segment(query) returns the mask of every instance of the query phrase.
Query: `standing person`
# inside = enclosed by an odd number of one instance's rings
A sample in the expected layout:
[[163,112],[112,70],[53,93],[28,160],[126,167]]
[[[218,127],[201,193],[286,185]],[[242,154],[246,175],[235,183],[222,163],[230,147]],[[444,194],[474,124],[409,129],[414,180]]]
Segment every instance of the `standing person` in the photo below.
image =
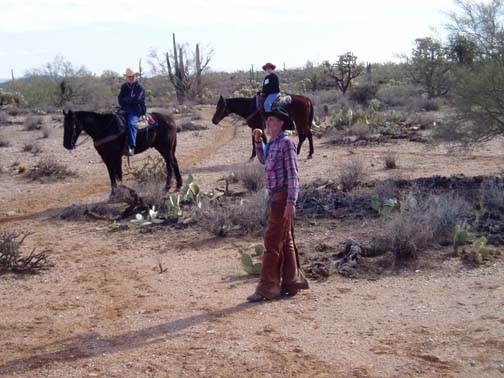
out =
[[139,117],[146,114],[145,91],[143,87],[138,81],[139,73],[134,71],[131,68],[127,68],[125,74],[126,82],[121,87],[118,99],[119,105],[126,111],[127,115],[128,139],[129,144],[127,154],[129,156],[133,156],[136,144],[137,128]]
[[295,207],[299,190],[299,179],[295,144],[285,135],[284,130],[294,130],[294,125],[285,108],[277,107],[266,113],[267,130],[272,139],[264,146],[261,140],[262,130],[258,129],[253,130],[258,160],[265,166],[265,177],[266,185],[270,192],[270,199],[269,203],[270,213],[267,227],[264,237],[265,250],[262,261],[262,268],[259,282],[254,293],[246,299],[250,302],[257,302],[269,299],[275,299],[281,296],[293,296],[300,290],[309,288],[308,283],[300,269],[299,260],[294,238],[292,221],[295,216]]
[[279,79],[277,75],[273,72],[277,67],[273,64],[269,62],[262,66],[262,70],[266,71],[267,75],[264,79],[262,89],[260,93],[259,100],[258,108],[260,111],[263,106],[265,112],[270,112],[272,107],[273,102],[279,97],[280,93],[279,83]]

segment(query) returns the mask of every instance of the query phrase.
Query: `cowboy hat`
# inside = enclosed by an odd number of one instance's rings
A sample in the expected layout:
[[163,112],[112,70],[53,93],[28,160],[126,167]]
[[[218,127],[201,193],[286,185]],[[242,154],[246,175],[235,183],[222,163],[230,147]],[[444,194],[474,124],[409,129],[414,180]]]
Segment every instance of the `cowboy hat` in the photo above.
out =
[[283,121],[284,121],[283,128],[285,130],[294,130],[295,128],[294,122],[293,122],[288,113],[285,107],[279,106],[275,107],[273,106],[271,111],[265,113],[265,117],[266,119],[271,116],[277,117],[279,119]]
[[127,68],[125,73],[124,75],[125,77],[136,76],[140,76],[139,72],[137,72],[131,69],[132,68]]
[[269,62],[265,64],[262,67],[263,70],[265,70],[269,68],[273,70],[277,69],[275,68],[277,67],[273,64]]

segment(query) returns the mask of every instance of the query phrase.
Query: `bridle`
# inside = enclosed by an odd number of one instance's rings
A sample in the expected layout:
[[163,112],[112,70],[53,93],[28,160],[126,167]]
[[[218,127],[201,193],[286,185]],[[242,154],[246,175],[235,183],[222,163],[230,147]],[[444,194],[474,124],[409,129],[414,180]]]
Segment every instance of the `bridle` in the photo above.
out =
[[[75,113],[72,113],[71,119],[72,131],[72,140],[71,138],[72,143],[77,140],[78,136],[76,136],[76,118]],[[89,133],[86,138],[85,138],[79,143],[75,143],[72,149],[74,149],[83,144],[90,138],[90,137]]]

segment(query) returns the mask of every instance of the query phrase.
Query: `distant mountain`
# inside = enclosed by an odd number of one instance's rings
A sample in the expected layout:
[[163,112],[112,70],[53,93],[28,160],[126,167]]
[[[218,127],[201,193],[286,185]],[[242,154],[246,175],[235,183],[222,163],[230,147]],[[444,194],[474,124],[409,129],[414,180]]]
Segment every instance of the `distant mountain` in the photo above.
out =
[[1,79],[0,77],[0,84],[3,83],[8,82],[12,79]]

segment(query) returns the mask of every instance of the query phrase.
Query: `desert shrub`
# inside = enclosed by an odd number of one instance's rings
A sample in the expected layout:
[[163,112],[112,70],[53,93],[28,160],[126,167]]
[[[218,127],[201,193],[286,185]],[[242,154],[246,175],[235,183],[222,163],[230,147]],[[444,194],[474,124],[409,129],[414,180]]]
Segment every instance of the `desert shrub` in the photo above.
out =
[[24,129],[28,131],[39,130],[41,129],[42,125],[42,117],[38,116],[27,116],[24,122]]
[[268,194],[266,190],[261,190],[249,199],[240,201],[239,203],[234,203],[218,204],[211,207],[205,212],[201,220],[202,226],[217,236],[224,236],[233,231],[237,231],[241,233],[257,233],[262,231],[267,224],[268,212]]
[[396,153],[388,150],[384,157],[384,164],[386,169],[393,169],[397,168],[396,159],[397,161],[397,155]]
[[21,106],[26,105],[26,101],[23,95],[18,92],[9,92],[5,90],[2,88],[0,88],[0,105]]
[[40,159],[38,163],[32,168],[28,176],[30,178],[33,180],[37,180],[41,181],[48,180],[59,180],[64,179],[70,177],[76,176],[76,173],[70,170],[64,165],[58,162],[53,158],[45,157]]
[[350,191],[359,185],[361,181],[365,176],[365,170],[363,162],[359,159],[355,158],[344,164],[338,177],[338,183],[343,191]]
[[381,102],[389,106],[406,106],[420,97],[418,89],[414,86],[410,85],[394,85],[392,86],[383,86],[378,89],[376,96]]
[[4,124],[8,123],[9,119],[9,118],[8,114],[4,112],[0,112],[0,124]]
[[440,107],[439,103],[437,101],[430,99],[425,101],[424,101],[422,105],[422,109],[426,111],[439,111]]
[[21,233],[10,231],[0,231],[0,273],[12,272],[15,273],[37,273],[51,266],[47,257],[46,252],[35,253],[34,249],[27,257],[22,257],[21,254],[20,248],[24,241],[29,235],[28,233]]
[[34,143],[25,143],[23,147],[23,151],[26,152],[30,152],[34,154],[34,155],[38,154],[42,152],[42,148],[38,144]]
[[338,144],[344,141],[347,136],[347,132],[345,130],[341,130],[333,128],[329,128],[326,133],[326,135],[329,139],[330,143],[337,144]]
[[162,181],[155,181],[150,181],[145,182],[134,185],[134,188],[145,204],[150,208],[154,206],[158,209],[162,209],[166,206],[164,205],[166,198],[165,184],[164,180]]
[[46,139],[49,138],[52,132],[52,131],[48,126],[44,126],[41,128],[42,134],[42,138]]
[[5,137],[0,136],[0,148],[4,147],[8,147],[10,146],[10,142],[9,141],[5,139]]
[[401,201],[401,208],[399,212],[392,213],[384,229],[386,243],[394,253],[397,259],[405,259],[418,257],[419,253],[429,247],[436,243],[446,243],[452,241],[457,223],[459,223],[468,210],[468,204],[455,196],[449,194],[441,195],[429,195],[423,198],[419,195],[410,193],[406,198]]
[[166,181],[166,165],[164,160],[162,157],[158,157],[154,158],[149,156],[142,165],[137,168],[132,169],[131,173],[133,177],[137,182],[142,183],[152,182],[157,183]]
[[264,187],[264,168],[258,163],[253,162],[251,163],[243,164],[240,168],[236,170],[235,177],[240,181],[241,181],[245,188],[250,191],[258,191]]
[[352,109],[348,106],[343,106],[335,109],[332,113],[330,119],[330,125],[337,129],[342,129],[346,126],[351,125],[354,120],[354,113]]
[[360,139],[365,140],[369,138],[372,132],[370,127],[366,124],[362,122],[358,122],[350,127],[347,132],[351,135],[357,136]]
[[378,90],[378,85],[366,84],[359,86],[353,87],[349,92],[349,98],[353,101],[359,104],[367,106],[370,101],[375,98]]
[[499,183],[494,180],[488,180],[483,183],[481,190],[481,195],[484,207],[488,209],[500,211],[504,211],[504,183],[501,182]]

